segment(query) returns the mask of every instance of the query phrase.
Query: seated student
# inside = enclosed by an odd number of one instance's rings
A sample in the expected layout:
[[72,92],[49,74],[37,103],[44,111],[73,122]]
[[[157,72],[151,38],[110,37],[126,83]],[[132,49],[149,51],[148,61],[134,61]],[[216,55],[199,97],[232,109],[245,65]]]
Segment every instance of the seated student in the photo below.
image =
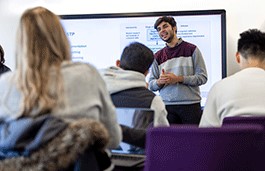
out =
[[112,102],[104,81],[97,70],[89,64],[81,63],[75,63],[71,61],[71,51],[69,42],[60,21],[59,17],[47,9],[42,7],[36,7],[26,10],[22,15],[19,24],[17,38],[16,56],[17,62],[17,67],[16,71],[7,73],[0,77],[0,119],[7,121],[23,117],[34,117],[43,115],[49,113],[53,116],[64,118],[68,115],[93,119],[103,124],[108,131],[110,139],[107,148],[117,148],[121,140],[121,129],[117,121],[115,107]]
[[4,55],[4,51],[1,45],[0,46],[0,75],[8,71],[11,71],[11,69],[4,64],[5,60]]
[[155,110],[154,126],[168,126],[167,113],[165,106],[160,96],[156,96],[152,91],[148,90],[146,80],[145,82],[145,77],[148,73],[148,71],[154,59],[153,52],[149,48],[142,44],[138,42],[133,42],[124,48],[120,60],[116,60],[116,67],[112,66],[106,69],[100,70],[101,74],[107,85],[107,88],[111,96],[113,102],[116,107],[142,108],[149,108]]
[[[138,42],[133,42],[124,48],[120,60],[116,60],[116,67],[114,66],[101,70],[101,74],[107,85],[107,88],[111,96],[113,102],[116,107],[141,108],[147,108],[152,109],[155,111],[153,125],[156,126],[169,126],[167,118],[167,112],[164,104],[160,96],[156,96],[152,91],[148,90],[146,81],[145,80],[145,76],[147,75],[149,68],[154,60],[153,53],[149,48],[142,44]],[[123,140],[124,142],[144,148],[145,144],[146,129],[132,129],[125,126],[121,124],[123,135]]]
[[211,89],[208,96],[204,109],[203,114],[199,126],[202,127],[210,127],[208,126],[220,127],[224,118],[229,116],[252,115],[265,115],[265,104],[264,106],[265,97],[265,33],[260,31],[256,29],[250,29],[240,34],[240,39],[239,37],[236,56],[236,60],[240,66],[241,70],[233,75],[226,78],[216,83]]

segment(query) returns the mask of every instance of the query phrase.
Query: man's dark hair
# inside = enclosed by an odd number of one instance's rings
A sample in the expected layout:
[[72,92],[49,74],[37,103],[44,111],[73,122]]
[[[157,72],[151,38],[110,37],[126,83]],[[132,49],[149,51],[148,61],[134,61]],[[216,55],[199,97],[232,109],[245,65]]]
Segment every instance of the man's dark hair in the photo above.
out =
[[163,22],[167,22],[168,23],[173,27],[175,27],[177,23],[176,22],[174,18],[170,16],[161,16],[163,17],[159,17],[156,21],[154,25],[154,28],[157,30],[158,25],[162,23]]
[[1,45],[0,46],[0,63],[2,63],[2,65],[5,61],[4,55],[4,51]]
[[257,29],[250,29],[240,34],[240,38],[238,41],[238,47],[237,51],[246,59],[249,57],[252,57],[257,58],[261,60],[264,60],[265,58],[265,33],[260,31]]
[[138,42],[133,42],[124,48],[120,59],[120,67],[125,70],[130,70],[139,72],[144,74],[150,67],[152,64],[154,59],[154,55],[151,49],[150,49],[146,46],[145,45]]

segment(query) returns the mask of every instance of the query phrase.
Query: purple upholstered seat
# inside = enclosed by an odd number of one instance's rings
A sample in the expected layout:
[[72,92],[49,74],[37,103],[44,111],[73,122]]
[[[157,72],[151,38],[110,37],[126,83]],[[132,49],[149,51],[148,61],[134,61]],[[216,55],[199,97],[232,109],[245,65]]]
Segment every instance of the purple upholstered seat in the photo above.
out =
[[253,125],[245,124],[243,125],[229,125],[218,128],[200,128],[193,126],[183,126],[159,127],[150,129],[147,133],[146,150],[146,156],[145,171],[255,171],[262,170],[260,159],[265,156],[262,154],[263,146],[263,134],[264,128],[260,125]]
[[258,116],[254,115],[252,116],[239,116],[225,117],[223,120],[223,125],[232,124],[260,124],[264,126],[265,128],[265,116]]

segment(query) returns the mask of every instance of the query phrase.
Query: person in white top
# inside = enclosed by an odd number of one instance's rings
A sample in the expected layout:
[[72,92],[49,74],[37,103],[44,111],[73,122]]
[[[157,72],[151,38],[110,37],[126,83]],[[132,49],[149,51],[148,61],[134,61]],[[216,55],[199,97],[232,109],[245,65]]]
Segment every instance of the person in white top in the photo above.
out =
[[205,105],[202,117],[200,122],[199,127],[220,127],[224,118],[230,116],[264,115],[265,115],[265,33],[259,30],[255,29],[250,29],[240,34],[236,55],[236,60],[242,70],[233,75],[226,78],[216,83],[213,86],[210,91]]

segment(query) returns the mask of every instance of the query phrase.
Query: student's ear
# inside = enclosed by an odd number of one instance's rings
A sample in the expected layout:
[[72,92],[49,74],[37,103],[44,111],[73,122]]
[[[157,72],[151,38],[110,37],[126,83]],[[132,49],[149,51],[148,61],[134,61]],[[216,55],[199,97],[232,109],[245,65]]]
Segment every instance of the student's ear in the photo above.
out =
[[120,67],[120,60],[116,60],[116,66],[119,67]]
[[236,61],[239,65],[240,63],[240,53],[238,52],[236,52]]

